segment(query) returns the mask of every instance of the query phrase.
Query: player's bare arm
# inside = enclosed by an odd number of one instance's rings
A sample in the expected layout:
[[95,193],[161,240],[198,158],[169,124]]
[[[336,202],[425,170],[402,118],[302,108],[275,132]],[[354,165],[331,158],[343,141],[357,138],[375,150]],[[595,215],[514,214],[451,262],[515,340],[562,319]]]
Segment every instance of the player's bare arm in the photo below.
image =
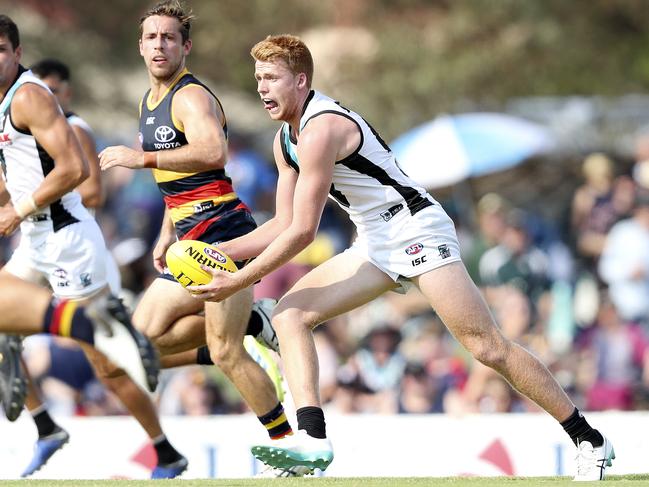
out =
[[[11,107],[11,118],[16,127],[30,132],[44,149],[55,161],[55,166],[31,196],[32,200],[26,212],[28,214],[57,200],[80,184],[88,175],[88,164],[83,155],[77,139],[53,96],[45,89],[33,83],[27,83],[16,92]],[[19,208],[19,213],[23,213],[22,217],[17,213],[15,207],[8,205],[0,209],[0,235],[7,235],[12,233],[23,219],[25,210]],[[23,202],[13,202],[15,206]]]
[[278,172],[278,177],[276,195],[275,216],[250,233],[229,241],[220,243],[218,247],[235,261],[243,261],[257,256],[266,249],[275,238],[290,225],[293,217],[293,204],[295,188],[298,175],[286,162],[282,153],[280,142],[280,133],[279,130],[274,141],[273,150]]
[[202,291],[203,295],[194,295],[200,298],[219,301],[239,290],[247,287],[287,262],[309,245],[315,238],[324,206],[330,189],[335,162],[347,144],[347,132],[344,126],[330,116],[324,115],[313,120],[300,136],[298,147],[298,158],[300,162],[300,173],[295,186],[292,208],[292,217],[290,225],[278,235],[262,253],[253,262],[234,274],[223,272],[211,272],[215,278],[208,285],[189,288],[193,291]]
[[152,255],[154,268],[159,272],[163,272],[166,265],[165,255],[168,248],[177,240],[174,226],[167,207],[165,209],[160,232],[159,237],[154,248],[153,247]]
[[100,153],[100,163],[102,171],[114,166],[122,166],[136,169],[150,167],[178,172],[198,172],[224,168],[227,158],[227,145],[221,122],[224,116],[220,107],[214,98],[203,88],[197,85],[190,85],[177,92],[173,100],[172,109],[174,118],[182,125],[188,144],[178,148],[153,152],[142,152],[123,146],[108,147]]
[[73,124],[72,129],[79,142],[81,148],[89,166],[89,176],[77,189],[82,198],[83,205],[88,208],[98,208],[102,206],[104,200],[104,196],[98,159],[94,137],[83,128]]

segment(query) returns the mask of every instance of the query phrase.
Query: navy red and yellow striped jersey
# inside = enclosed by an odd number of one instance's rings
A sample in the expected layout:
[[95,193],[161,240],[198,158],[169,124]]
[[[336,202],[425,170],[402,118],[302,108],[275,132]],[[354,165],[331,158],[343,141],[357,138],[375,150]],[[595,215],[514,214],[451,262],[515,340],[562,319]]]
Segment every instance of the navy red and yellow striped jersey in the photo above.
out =
[[[231,180],[223,169],[192,173],[184,173],[157,169],[153,169],[153,175],[162,194],[179,239],[198,239],[212,223],[234,210],[249,211],[245,204],[240,201],[231,184]],[[187,86],[200,85],[211,94],[222,109],[220,102],[211,90],[185,69],[176,78],[167,90],[157,102],[151,102],[149,89],[140,103],[140,140],[143,151],[153,151],[173,149],[188,144],[182,123],[173,116],[172,103],[174,95]],[[223,129],[227,139],[227,124],[224,118]]]

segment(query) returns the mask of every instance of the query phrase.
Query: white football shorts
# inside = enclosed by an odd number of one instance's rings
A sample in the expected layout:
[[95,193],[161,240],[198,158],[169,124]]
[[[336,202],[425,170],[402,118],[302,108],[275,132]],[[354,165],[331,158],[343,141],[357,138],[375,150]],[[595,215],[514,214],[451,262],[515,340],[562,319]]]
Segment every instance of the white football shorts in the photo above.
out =
[[44,222],[44,231],[39,236],[37,231],[30,237],[22,236],[19,244],[4,269],[22,279],[37,283],[48,282],[53,292],[57,296],[69,299],[81,299],[90,296],[107,286],[107,266],[106,257],[108,252],[100,229],[94,219],[87,219],[67,226],[56,232],[52,232],[50,222]]
[[420,275],[444,265],[461,260],[459,245],[453,222],[440,205],[436,204],[418,212],[413,216],[404,208],[387,221],[374,223],[363,232],[359,231],[358,235],[351,247],[346,250],[369,261],[394,280],[402,285],[402,289],[396,291],[404,291],[412,286],[409,278]]

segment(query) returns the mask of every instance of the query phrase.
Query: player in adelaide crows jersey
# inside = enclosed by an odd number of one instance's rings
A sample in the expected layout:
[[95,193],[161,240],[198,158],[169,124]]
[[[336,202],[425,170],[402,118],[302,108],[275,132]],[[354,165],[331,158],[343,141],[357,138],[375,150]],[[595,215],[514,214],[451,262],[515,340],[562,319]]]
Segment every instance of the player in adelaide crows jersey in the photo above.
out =
[[[120,146],[105,148],[99,156],[103,171],[117,165],[134,169],[151,168],[166,205],[165,215],[158,241],[153,251],[154,265],[159,271],[164,272],[166,250],[176,239],[193,239],[217,244],[248,233],[256,227],[249,210],[239,199],[224,171],[227,158],[227,126],[222,107],[215,95],[186,69],[185,62],[193,44],[189,36],[191,18],[177,1],[164,1],[153,7],[141,19],[140,53],[148,70],[150,88],[142,100],[140,110],[140,134],[142,151]],[[207,343],[212,361],[217,364],[234,384],[273,438],[280,438],[292,432],[271,380],[261,367],[251,359],[242,342],[250,321],[254,326],[252,288],[245,289],[221,303],[206,303],[195,299],[175,281],[159,277],[147,289],[134,314],[134,322],[146,335],[152,338],[163,354],[178,352]],[[197,314],[204,310],[205,318]]]

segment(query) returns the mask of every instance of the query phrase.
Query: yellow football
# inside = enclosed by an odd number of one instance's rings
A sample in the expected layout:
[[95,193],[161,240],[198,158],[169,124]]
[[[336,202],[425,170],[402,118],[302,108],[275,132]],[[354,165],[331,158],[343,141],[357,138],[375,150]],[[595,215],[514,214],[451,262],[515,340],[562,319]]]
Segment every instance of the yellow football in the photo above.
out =
[[202,242],[194,240],[181,240],[172,244],[168,249],[166,253],[166,261],[168,269],[181,285],[185,287],[193,285],[201,285],[209,283],[213,276],[208,272],[202,269],[201,265],[215,269],[231,272],[239,270],[233,260],[215,246]]

